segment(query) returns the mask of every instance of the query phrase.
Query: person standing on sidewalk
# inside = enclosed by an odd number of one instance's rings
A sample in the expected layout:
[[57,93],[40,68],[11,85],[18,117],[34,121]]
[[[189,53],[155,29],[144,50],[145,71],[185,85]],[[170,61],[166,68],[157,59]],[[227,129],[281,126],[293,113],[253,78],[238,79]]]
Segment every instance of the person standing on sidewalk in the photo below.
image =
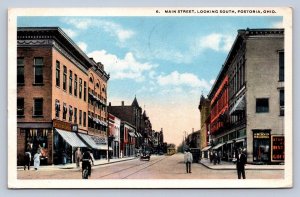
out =
[[243,149],[239,149],[238,151],[236,164],[238,179],[241,179],[241,175],[242,175],[243,179],[246,179],[245,172],[245,166],[247,159],[246,155],[245,154],[242,150]]
[[79,168],[80,168],[80,163],[82,156],[82,154],[79,147],[78,147],[75,153],[75,157],[76,167]]
[[41,154],[39,150],[35,153],[33,160],[34,160],[34,166],[35,170],[38,170],[40,166],[40,160]]
[[187,149],[187,150],[184,154],[184,161],[186,165],[186,173],[191,173],[191,164],[193,160],[193,157],[189,149]]
[[24,169],[25,171],[27,166],[29,171],[30,170],[31,156],[31,148],[30,144],[28,144],[26,150],[25,154],[24,155]]

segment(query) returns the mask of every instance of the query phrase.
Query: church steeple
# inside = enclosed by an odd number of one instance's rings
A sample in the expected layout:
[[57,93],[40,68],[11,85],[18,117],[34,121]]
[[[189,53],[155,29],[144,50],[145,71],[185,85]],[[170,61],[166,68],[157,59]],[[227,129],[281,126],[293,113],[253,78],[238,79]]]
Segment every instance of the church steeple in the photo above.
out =
[[140,107],[139,106],[139,105],[137,101],[136,97],[135,95],[134,101],[133,99],[132,106]]

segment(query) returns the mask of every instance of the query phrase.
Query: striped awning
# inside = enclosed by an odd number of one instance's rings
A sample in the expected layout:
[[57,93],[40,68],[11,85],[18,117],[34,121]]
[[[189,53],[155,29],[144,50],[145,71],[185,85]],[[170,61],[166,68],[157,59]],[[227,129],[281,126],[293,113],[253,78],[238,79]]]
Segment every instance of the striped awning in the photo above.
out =
[[210,149],[211,147],[212,146],[208,146],[204,148],[200,151],[206,151]]
[[75,134],[77,133],[72,132],[59,129],[55,129],[58,134],[59,132],[59,136],[60,134],[61,136],[70,146],[75,147],[87,147],[84,143],[84,142],[80,140],[80,138]]
[[215,150],[223,146],[225,143],[221,143],[217,145],[212,148],[213,149]]
[[83,134],[79,133],[80,137],[82,137],[82,138],[91,148],[101,150],[107,150],[107,145],[103,144],[97,144],[90,135]]

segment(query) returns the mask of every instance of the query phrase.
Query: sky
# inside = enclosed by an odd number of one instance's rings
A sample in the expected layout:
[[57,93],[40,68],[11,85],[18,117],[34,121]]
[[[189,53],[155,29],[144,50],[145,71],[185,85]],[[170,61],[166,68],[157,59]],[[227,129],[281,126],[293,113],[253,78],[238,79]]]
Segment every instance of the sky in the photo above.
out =
[[282,28],[282,17],[276,16],[189,16],[181,17],[177,16],[123,17],[103,17],[98,16],[92,17],[53,17],[43,17],[39,16],[29,17],[18,17],[17,27],[60,27],[86,54],[97,62],[101,62],[104,66],[105,71],[111,75],[108,84],[108,101],[113,105],[120,105],[123,100],[126,105],[130,105],[136,96],[139,104],[149,117],[154,130],[158,131],[163,127],[165,142],[180,145],[186,133],[190,134],[194,128],[195,132],[200,129],[200,114],[198,107],[201,94],[207,96],[230,50],[239,29],[252,28]]

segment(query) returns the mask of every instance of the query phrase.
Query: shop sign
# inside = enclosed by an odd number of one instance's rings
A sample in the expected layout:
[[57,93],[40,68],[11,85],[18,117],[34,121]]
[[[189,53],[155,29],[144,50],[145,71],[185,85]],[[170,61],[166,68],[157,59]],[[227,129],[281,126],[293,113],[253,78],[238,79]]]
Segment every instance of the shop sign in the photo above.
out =
[[71,131],[72,130],[71,125],[70,123],[61,121],[59,120],[54,119],[53,122],[53,127],[64,130],[69,131]]
[[278,136],[274,135],[272,136],[271,137],[271,142],[272,150],[271,148],[272,161],[284,161],[285,156],[284,151],[284,136]]
[[266,132],[255,132],[253,137],[255,138],[253,139],[269,139],[270,137],[270,133]]

